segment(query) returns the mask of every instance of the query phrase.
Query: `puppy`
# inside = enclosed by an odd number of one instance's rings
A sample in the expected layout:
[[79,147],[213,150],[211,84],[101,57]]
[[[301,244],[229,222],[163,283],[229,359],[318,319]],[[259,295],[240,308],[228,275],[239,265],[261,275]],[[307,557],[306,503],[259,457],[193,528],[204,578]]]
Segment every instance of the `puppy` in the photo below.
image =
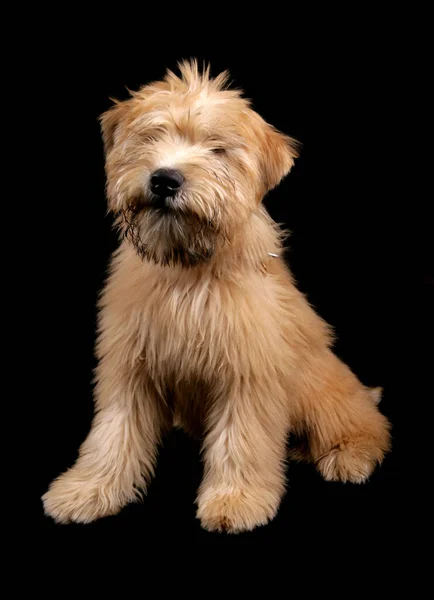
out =
[[239,532],[267,523],[277,512],[284,490],[288,434],[293,433],[305,440],[298,455],[313,463],[327,481],[364,482],[390,446],[389,423],[377,408],[380,391],[366,388],[332,352],[331,328],[314,312],[296,286],[282,256],[282,233],[261,204],[262,198],[289,172],[297,155],[297,142],[273,128],[254,112],[239,91],[227,89],[227,73],[211,79],[208,68],[201,74],[195,61],[180,64],[180,77],[169,71],[163,81],[147,85],[100,117],[106,160],[108,206],[123,237],[113,257],[108,279],[100,298],[94,421],[74,466],[54,481],[43,499],[46,513],[59,522],[86,522],[118,512],[124,505],[138,498],[153,476],[158,446],[163,436],[175,424],[203,440],[204,476],[197,496],[198,518],[207,530]]

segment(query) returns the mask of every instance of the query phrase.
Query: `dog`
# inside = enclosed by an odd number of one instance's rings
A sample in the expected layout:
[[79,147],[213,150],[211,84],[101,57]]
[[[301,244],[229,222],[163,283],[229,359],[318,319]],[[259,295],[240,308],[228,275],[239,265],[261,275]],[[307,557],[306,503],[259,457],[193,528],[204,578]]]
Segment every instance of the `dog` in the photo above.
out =
[[94,421],[74,466],[55,480],[43,498],[45,513],[60,523],[89,521],[118,513],[124,505],[141,497],[154,474],[158,444],[174,425],[203,440],[204,476],[196,499],[201,526],[210,531],[241,532],[269,522],[275,516],[284,493],[289,435],[303,440],[296,457],[311,462],[327,481],[363,483],[390,448],[390,424],[377,407],[382,390],[366,388],[332,352],[333,333],[297,288],[282,256],[284,234],[266,212],[261,199],[289,173],[298,155],[299,144],[264,121],[238,90],[229,88],[227,71],[212,79],[208,66],[200,70],[195,60],[180,63],[178,75],[169,70],[163,80],[144,86],[124,101],[116,103],[100,117],[106,162],[108,206],[122,235],[99,304]]

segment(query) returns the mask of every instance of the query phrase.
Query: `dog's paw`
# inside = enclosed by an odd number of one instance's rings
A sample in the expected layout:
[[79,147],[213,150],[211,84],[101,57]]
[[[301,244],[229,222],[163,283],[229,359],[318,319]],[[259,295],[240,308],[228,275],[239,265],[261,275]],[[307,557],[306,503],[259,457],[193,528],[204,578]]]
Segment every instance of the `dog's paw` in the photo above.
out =
[[238,533],[254,529],[255,527],[267,524],[276,514],[279,503],[275,498],[271,499],[269,492],[253,494],[243,490],[237,490],[230,493],[208,492],[205,498],[199,498],[197,516],[200,520],[203,528],[209,531],[215,531],[231,533]]
[[123,504],[111,489],[106,489],[94,482],[82,478],[72,469],[53,481],[48,490],[42,498],[45,514],[51,517],[58,523],[66,524],[71,522],[88,523],[99,518],[115,514],[121,509]]
[[317,462],[317,468],[326,481],[336,481],[358,483],[362,483],[366,481],[375,469],[377,463],[381,462],[382,452],[374,452],[372,448],[367,444],[360,443],[342,442],[328,453],[320,458]]

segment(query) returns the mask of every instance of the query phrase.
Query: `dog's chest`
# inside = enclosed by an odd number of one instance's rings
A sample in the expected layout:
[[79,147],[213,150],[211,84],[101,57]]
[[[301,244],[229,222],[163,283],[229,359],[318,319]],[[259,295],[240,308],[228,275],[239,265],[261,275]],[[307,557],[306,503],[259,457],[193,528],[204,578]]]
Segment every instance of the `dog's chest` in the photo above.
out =
[[199,359],[202,354],[209,353],[209,347],[213,340],[216,344],[221,337],[217,332],[222,327],[227,331],[228,323],[228,317],[221,294],[210,281],[206,280],[195,285],[175,286],[169,286],[159,283],[152,289],[144,310],[143,326],[146,332],[146,353],[161,361],[174,361],[178,364],[187,358],[191,361]]
[[169,285],[164,282],[155,282],[149,290],[149,295],[145,303],[142,324],[142,336],[147,363],[154,374],[179,381],[194,378],[204,378],[208,381],[234,361],[246,354],[246,344],[256,345],[261,342],[256,333],[261,320],[262,307],[266,302],[266,290],[257,287],[249,289],[237,282],[226,282],[203,279],[194,283],[188,282],[183,285]]

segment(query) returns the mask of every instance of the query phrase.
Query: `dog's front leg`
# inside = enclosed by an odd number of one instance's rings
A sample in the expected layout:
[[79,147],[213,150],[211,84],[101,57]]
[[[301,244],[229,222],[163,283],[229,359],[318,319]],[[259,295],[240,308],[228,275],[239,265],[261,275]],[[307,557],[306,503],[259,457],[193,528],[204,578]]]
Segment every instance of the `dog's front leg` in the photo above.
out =
[[[128,351],[132,346],[133,333],[129,332],[127,322],[122,326],[121,319],[109,314],[102,319],[103,327],[99,342],[100,360],[97,371],[97,383],[95,391],[96,413],[90,433],[80,449],[79,457],[74,466],[52,482],[51,486],[43,498],[45,512],[58,522],[65,523],[72,521],[86,523],[105,516],[117,513],[126,503],[135,499],[140,493],[153,473],[158,441],[162,432],[169,425],[169,416],[164,403],[158,395],[141,362],[134,363]],[[111,324],[104,327],[104,323]]]
[[[72,521],[86,523],[105,516],[116,514],[125,504],[136,499],[153,473],[156,454],[156,446],[160,435],[162,416],[158,409],[154,392],[149,385],[139,386],[132,375],[129,380],[112,387],[113,399],[97,412],[90,433],[80,449],[79,457],[74,466],[52,482],[51,486],[43,498],[45,513],[58,522],[65,523]],[[106,381],[104,385],[109,393],[110,383]]]
[[209,429],[204,444],[205,472],[197,499],[198,509],[197,516],[205,529],[236,533],[265,524],[275,516],[285,489],[285,459],[288,424],[286,414],[278,397],[283,395],[281,390],[252,377],[249,383],[242,380],[235,384],[228,396],[219,398],[213,405],[208,420]]

